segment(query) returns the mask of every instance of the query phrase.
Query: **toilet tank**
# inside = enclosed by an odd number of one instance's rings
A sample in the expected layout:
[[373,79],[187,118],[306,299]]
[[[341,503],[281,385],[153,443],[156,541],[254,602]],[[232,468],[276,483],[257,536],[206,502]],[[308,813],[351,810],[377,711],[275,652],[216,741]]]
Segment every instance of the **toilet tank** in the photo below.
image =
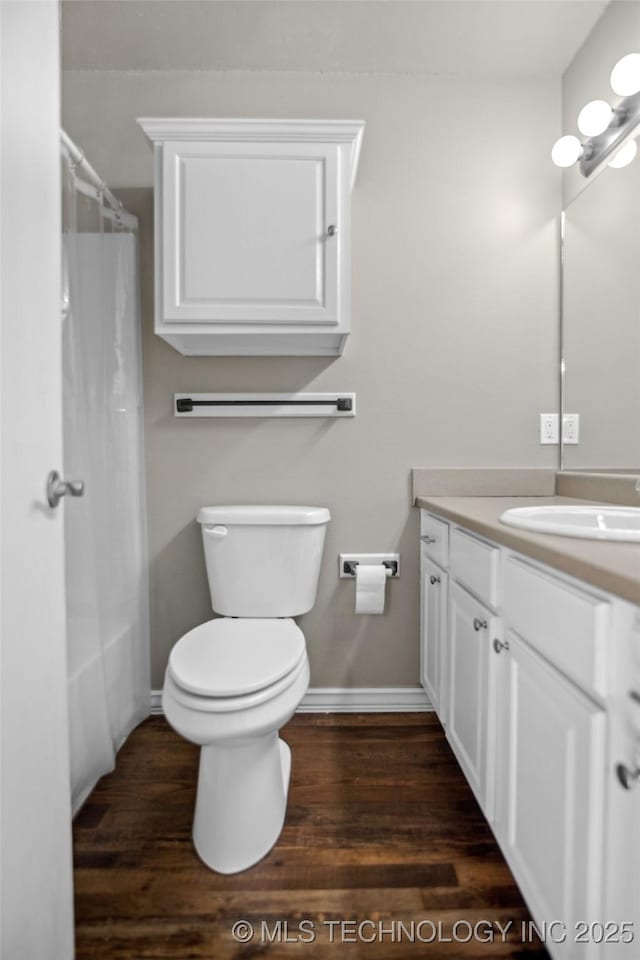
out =
[[314,606],[326,529],[331,514],[327,508],[303,506],[212,506],[200,508],[197,519],[201,526],[207,572],[213,610],[225,617],[293,617],[307,612]]

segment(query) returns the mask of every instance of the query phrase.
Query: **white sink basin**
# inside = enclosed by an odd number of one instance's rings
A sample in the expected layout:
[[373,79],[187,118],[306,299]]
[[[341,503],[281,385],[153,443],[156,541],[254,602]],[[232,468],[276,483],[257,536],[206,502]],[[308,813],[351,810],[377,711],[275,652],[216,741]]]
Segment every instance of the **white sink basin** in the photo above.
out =
[[611,506],[606,505],[562,506],[549,505],[508,509],[501,515],[500,520],[504,524],[536,532],[583,538],[615,541],[640,542],[640,507]]

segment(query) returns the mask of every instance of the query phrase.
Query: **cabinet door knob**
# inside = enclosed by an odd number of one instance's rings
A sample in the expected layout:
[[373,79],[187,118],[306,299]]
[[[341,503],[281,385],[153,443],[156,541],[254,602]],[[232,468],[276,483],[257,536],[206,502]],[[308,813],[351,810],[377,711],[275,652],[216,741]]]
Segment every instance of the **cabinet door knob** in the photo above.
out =
[[473,623],[474,630],[477,632],[481,630],[487,628],[488,624],[486,620],[482,620],[478,618],[474,618]]
[[640,768],[636,768],[635,770],[631,770],[625,765],[620,763],[616,767],[616,774],[621,784],[625,789],[630,790],[635,786],[640,778]]
[[430,583],[433,585],[438,584],[441,582],[441,578],[437,576],[433,575],[432,574],[429,578]]
[[430,544],[437,542],[437,538],[433,537],[429,535],[423,535],[419,538],[425,543]]
[[496,653],[500,653],[503,650],[509,650],[509,641],[502,641],[498,638],[494,638],[493,643],[493,647]]
[[329,237],[333,237],[337,235],[337,229],[335,225],[329,225],[327,230],[327,234]]
[[640,692],[632,688],[628,693],[629,698],[636,703],[640,705]]

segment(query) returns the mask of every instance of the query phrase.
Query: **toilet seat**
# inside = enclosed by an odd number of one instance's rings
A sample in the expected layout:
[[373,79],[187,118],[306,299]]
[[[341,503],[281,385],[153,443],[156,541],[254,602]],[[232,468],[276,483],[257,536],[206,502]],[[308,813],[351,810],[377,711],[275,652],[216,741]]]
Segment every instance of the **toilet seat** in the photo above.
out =
[[275,688],[284,689],[292,683],[306,661],[305,637],[292,619],[241,619],[219,618],[200,625],[183,636],[171,651],[167,672],[184,699],[191,699],[203,709],[202,700],[222,701],[218,709],[234,709],[230,701],[238,700],[247,706],[255,700],[259,702],[277,693]]
[[232,697],[222,697],[202,696],[185,691],[174,681],[168,670],[165,679],[163,697],[168,695],[180,706],[190,711],[208,714],[228,714],[241,713],[246,715],[251,709],[275,700],[295,684],[302,675],[306,673],[308,682],[308,660],[305,653],[297,667],[276,683],[250,694]]

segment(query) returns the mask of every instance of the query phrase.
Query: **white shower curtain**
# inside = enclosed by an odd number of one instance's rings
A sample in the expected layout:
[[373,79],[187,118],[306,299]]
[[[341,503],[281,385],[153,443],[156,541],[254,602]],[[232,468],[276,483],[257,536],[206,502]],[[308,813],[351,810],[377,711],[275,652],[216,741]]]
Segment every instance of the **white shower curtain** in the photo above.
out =
[[65,502],[68,676],[72,805],[75,813],[100,777],[114,768],[116,752],[133,727],[150,713],[148,590],[142,408],[142,380],[136,232],[122,229],[91,191],[85,190],[63,154],[63,372],[64,476],[86,482],[84,498]]

